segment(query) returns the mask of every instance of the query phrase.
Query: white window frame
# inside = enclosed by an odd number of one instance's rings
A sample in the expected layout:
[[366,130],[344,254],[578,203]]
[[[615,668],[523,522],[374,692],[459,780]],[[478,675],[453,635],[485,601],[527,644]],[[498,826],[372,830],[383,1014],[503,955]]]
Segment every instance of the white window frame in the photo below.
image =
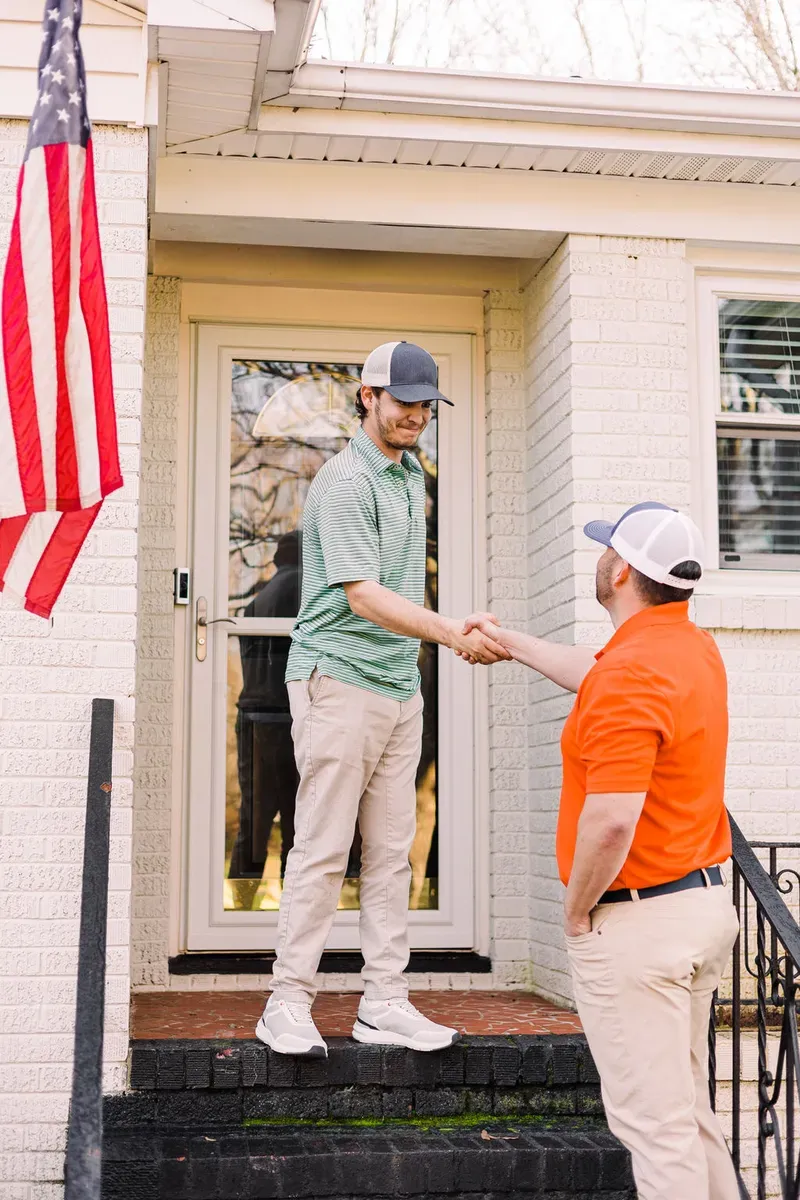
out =
[[[782,277],[757,273],[697,274],[695,282],[696,392],[694,408],[694,506],[705,539],[707,568],[697,594],[728,596],[800,596],[800,569],[772,568],[723,568],[719,566],[719,518],[717,464],[717,428],[722,423],[718,300],[728,298],[800,301],[800,274]],[[787,428],[800,429],[800,418],[784,418]],[[762,424],[754,419],[751,424]]]

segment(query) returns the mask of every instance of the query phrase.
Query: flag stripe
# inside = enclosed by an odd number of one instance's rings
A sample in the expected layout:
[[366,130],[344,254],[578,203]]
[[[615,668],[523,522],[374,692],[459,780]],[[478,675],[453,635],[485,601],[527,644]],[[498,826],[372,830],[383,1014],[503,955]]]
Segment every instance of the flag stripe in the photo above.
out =
[[0,590],[5,584],[5,580],[8,569],[18,545],[28,523],[33,517],[26,515],[9,517],[0,522]]
[[89,335],[80,302],[81,248],[86,151],[79,145],[69,145],[69,210],[71,229],[71,247],[69,311],[69,322],[67,331],[65,366],[74,433],[78,476],[78,492],[82,508],[101,499],[97,426]]
[[[69,512],[62,515],[40,555],[25,591],[25,608],[34,614],[45,617],[49,615],[79,552],[98,514],[100,507],[99,503],[76,512]],[[51,514],[39,514],[32,520],[39,520]]]
[[[45,507],[45,488],[42,451],[37,410],[39,406],[33,379],[31,335],[28,316],[27,291],[23,265],[21,214],[28,176],[28,165],[22,167],[19,181],[17,210],[15,215],[3,284],[3,345],[8,405],[14,434],[18,468],[26,512],[40,510]],[[13,515],[13,494],[7,500],[4,492],[3,515],[7,512]],[[0,476],[0,484],[6,485],[9,480]]]
[[90,137],[85,152],[85,171],[81,233],[81,275],[80,294],[81,306],[89,333],[94,392],[100,473],[100,489],[103,497],[120,487],[123,482],[120,470],[113,386],[107,301],[101,251],[95,191],[93,145]]
[[69,161],[67,143],[44,146],[52,239],[52,258],[57,394],[56,448],[57,507],[63,511],[78,508],[80,503],[77,460],[73,423],[66,372],[66,342],[69,320],[71,239],[69,192]]
[[4,588],[14,597],[18,599],[25,597],[28,586],[53,532],[63,515],[54,511],[33,514],[28,518],[15,547],[13,553],[4,573]]
[[[5,515],[11,516],[25,512],[25,499],[17,453],[16,440],[10,405],[3,402],[3,398],[7,395],[4,356],[0,351],[0,478],[3,482],[0,491],[0,522]],[[0,309],[3,300],[0,296]]]

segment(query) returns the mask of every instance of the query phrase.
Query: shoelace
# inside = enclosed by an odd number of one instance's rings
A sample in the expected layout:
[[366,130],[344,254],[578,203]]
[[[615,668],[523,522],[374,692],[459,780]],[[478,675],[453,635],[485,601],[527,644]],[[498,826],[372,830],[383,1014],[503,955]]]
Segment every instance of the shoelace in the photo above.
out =
[[414,1005],[407,1000],[402,1000],[398,999],[390,1002],[392,1008],[398,1010],[415,1017],[420,1017],[421,1015]]
[[284,1002],[284,1005],[291,1018],[297,1023],[302,1024],[308,1024],[312,1023],[311,1010],[310,1005],[299,1002]]

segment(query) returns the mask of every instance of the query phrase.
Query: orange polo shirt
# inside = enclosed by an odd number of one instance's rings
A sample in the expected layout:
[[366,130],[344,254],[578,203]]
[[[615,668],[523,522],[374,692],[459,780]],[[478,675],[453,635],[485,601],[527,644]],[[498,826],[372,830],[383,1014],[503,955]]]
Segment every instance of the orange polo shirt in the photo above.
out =
[[615,633],[583,681],[562,735],[563,779],[557,834],[557,856],[561,880],[567,884],[572,867],[579,819],[587,794],[647,793],[628,858],[611,888],[640,888],[678,879],[691,871],[725,861],[731,854],[731,835],[723,797],[728,732],[727,681],[721,655],[712,637],[698,628],[688,619],[688,601],[649,608],[626,620]]

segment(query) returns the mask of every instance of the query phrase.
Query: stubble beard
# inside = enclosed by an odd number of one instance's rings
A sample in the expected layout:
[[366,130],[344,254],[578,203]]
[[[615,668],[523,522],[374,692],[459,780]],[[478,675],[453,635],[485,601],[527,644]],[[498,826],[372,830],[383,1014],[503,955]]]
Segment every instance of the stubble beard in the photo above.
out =
[[412,450],[417,446],[422,430],[416,431],[407,431],[414,434],[413,441],[398,440],[395,431],[396,427],[395,423],[386,421],[383,417],[379,402],[375,414],[379,434],[384,444],[389,447],[396,450]]

